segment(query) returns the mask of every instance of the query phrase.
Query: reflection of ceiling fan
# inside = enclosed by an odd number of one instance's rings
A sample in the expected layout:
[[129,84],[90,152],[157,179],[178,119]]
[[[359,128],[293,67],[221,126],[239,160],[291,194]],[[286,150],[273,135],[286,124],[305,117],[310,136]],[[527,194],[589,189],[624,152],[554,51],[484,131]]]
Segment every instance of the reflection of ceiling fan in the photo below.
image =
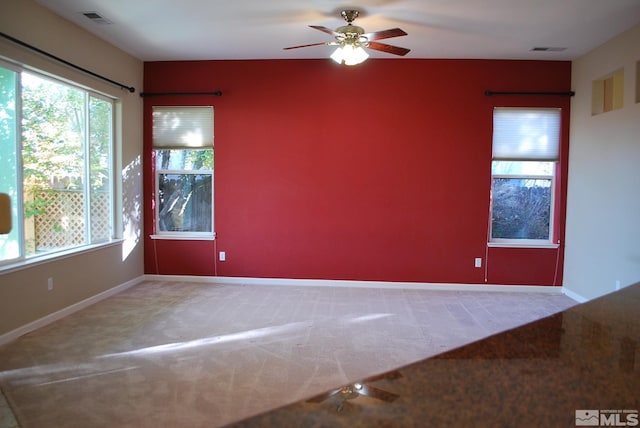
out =
[[[397,371],[393,371],[385,374],[368,378],[360,382],[350,384],[324,394],[313,397],[306,401],[310,403],[320,403],[327,400],[333,405],[335,405],[338,412],[342,412],[346,410],[349,405],[348,400],[352,400],[360,396],[366,396],[390,403],[394,401],[399,397],[397,394],[386,391],[371,385],[371,383],[382,379],[387,379],[391,380],[399,378],[403,376]],[[350,406],[351,412],[356,410]]]
[[348,65],[352,65],[360,63],[367,59],[369,56],[363,48],[371,49],[402,56],[406,55],[410,50],[405,48],[399,47],[374,41],[379,40],[407,35],[406,32],[399,28],[395,28],[376,32],[366,33],[362,27],[352,25],[352,23],[357,17],[360,11],[354,10],[344,10],[340,13],[348,25],[339,27],[334,31],[326,27],[311,25],[310,27],[334,36],[335,41],[323,42],[284,48],[286,50],[312,46],[331,45],[338,46],[338,48],[331,56],[334,61]]

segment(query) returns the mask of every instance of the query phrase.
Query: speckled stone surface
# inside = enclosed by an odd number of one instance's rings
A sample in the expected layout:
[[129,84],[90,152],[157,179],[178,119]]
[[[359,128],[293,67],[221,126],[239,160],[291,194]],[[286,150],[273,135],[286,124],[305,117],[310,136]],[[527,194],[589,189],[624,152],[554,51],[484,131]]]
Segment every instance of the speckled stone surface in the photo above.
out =
[[[526,325],[357,383],[337,388],[324,394],[230,425],[234,427],[515,427],[575,427],[591,422],[598,426],[634,426],[640,406],[640,283]],[[580,419],[586,415],[593,417],[589,421]]]

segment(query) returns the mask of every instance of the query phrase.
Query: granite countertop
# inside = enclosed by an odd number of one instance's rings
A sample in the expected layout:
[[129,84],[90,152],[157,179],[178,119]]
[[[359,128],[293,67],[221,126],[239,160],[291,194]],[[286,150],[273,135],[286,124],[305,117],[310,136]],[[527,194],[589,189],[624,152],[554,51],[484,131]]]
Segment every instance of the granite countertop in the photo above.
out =
[[555,427],[596,426],[637,426],[640,406],[640,283],[540,320],[413,364],[345,386],[337,386],[335,390],[230,425],[237,427],[438,427],[446,426],[469,427]]

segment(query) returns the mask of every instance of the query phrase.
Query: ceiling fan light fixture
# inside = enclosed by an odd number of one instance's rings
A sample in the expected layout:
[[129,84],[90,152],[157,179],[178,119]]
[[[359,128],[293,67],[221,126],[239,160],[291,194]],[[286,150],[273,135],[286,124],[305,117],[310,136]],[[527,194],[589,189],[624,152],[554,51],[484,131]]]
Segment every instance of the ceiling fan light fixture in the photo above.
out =
[[369,55],[361,46],[353,44],[342,44],[334,51],[331,57],[336,63],[341,64],[350,65],[356,65],[361,63],[368,59]]

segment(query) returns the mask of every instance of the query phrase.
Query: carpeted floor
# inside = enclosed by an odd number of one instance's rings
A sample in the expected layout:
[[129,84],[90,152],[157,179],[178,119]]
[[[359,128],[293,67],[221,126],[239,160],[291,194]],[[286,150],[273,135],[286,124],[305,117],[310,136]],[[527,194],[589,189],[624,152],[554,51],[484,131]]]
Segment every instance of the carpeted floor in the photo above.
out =
[[564,295],[547,293],[434,291],[390,289],[237,285],[217,285],[198,283],[148,281],[0,347],[0,385],[21,427],[217,427],[367,377],[416,361],[557,312],[577,303]]

